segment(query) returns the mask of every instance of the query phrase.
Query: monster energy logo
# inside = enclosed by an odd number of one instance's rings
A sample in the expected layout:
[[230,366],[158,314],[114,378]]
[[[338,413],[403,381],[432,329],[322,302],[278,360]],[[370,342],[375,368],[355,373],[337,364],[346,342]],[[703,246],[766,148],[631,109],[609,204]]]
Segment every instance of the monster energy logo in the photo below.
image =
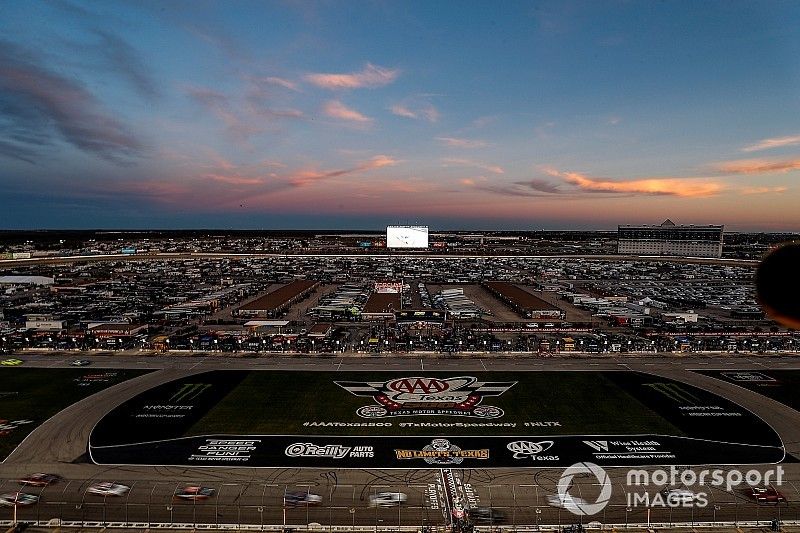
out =
[[169,398],[168,403],[180,403],[194,400],[209,388],[212,387],[212,384],[200,383],[185,383],[178,391]]
[[688,405],[696,405],[702,401],[699,398],[685,389],[680,385],[675,383],[661,382],[653,383],[644,384],[644,386],[648,387],[661,394],[671,400],[679,404]]

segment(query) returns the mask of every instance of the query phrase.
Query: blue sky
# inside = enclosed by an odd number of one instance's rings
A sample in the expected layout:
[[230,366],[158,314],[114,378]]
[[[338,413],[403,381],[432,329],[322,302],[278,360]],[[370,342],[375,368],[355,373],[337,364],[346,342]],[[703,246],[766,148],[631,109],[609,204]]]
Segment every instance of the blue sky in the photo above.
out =
[[609,229],[620,223],[657,223],[668,217],[683,223],[722,223],[735,230],[800,230],[800,199],[795,182],[800,172],[800,10],[798,2],[135,2],[0,2],[0,228],[110,227],[379,228],[388,223],[427,223],[436,228]]

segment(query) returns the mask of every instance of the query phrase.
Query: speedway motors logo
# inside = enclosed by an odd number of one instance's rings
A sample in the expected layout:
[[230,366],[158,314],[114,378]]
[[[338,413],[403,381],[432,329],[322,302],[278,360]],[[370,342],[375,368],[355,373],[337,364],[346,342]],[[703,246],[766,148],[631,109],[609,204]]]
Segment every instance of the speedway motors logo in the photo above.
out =
[[472,459],[485,460],[489,459],[490,453],[490,449],[464,450],[457,446],[452,444],[446,439],[434,439],[430,444],[425,446],[420,450],[395,449],[396,456],[398,460],[423,459],[427,464],[438,465],[455,465],[460,464],[466,459]]
[[356,396],[372,397],[376,403],[359,408],[356,413],[363,418],[378,418],[390,416],[433,415],[467,416],[488,419],[503,417],[504,411],[496,406],[482,405],[484,396],[499,396],[515,385],[517,382],[486,382],[470,376],[461,376],[448,378],[416,377],[405,377],[383,382],[361,382],[339,381],[333,382]]

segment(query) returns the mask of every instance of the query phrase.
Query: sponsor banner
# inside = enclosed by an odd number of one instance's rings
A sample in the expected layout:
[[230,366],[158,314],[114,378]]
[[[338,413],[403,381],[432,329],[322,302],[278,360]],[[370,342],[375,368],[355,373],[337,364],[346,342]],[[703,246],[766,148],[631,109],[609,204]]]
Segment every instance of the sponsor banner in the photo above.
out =
[[483,437],[451,437],[445,438],[411,437],[255,436],[220,435],[181,438],[164,441],[114,446],[90,446],[91,459],[97,464],[188,465],[265,467],[374,468],[378,469],[458,466],[464,468],[564,467],[579,462],[590,462],[604,466],[627,466],[717,464],[773,464],[784,460],[784,448],[775,446],[756,446],[660,435],[625,436]]

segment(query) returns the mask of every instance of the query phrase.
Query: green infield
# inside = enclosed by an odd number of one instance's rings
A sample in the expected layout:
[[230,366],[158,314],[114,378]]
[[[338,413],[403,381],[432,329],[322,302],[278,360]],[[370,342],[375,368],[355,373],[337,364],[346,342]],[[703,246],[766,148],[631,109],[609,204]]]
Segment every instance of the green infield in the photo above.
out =
[[[517,373],[495,372],[480,377],[478,382],[497,384],[496,390],[485,396],[476,386],[453,378],[459,374],[426,373],[427,377],[393,381],[388,373],[278,372],[250,372],[239,384],[186,432],[185,436],[209,434],[255,434],[398,435],[471,435],[485,432],[498,435],[513,435],[525,428],[540,435],[624,433],[660,433],[680,436],[683,432],[642,402],[623,384],[612,379],[617,373],[575,372],[537,372]],[[395,410],[389,405],[382,411],[381,397],[388,397],[384,402],[394,402]],[[474,406],[469,404],[470,395],[479,398]]]
[[149,372],[145,370],[134,370],[23,368],[16,367],[0,370],[0,460],[4,460],[24,438],[45,421],[59,411],[76,402],[106,388],[136,376]]

